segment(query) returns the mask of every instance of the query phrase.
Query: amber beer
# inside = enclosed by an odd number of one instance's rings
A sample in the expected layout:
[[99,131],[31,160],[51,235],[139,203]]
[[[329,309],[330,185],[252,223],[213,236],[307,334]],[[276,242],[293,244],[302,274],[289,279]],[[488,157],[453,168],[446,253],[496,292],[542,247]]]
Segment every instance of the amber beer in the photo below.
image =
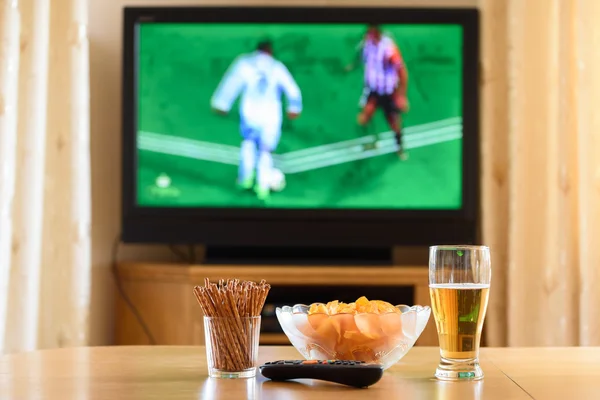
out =
[[463,283],[455,284],[430,284],[430,293],[433,311],[438,333],[442,358],[454,360],[465,360],[474,359],[478,356],[482,328],[488,303],[489,291],[490,284]]

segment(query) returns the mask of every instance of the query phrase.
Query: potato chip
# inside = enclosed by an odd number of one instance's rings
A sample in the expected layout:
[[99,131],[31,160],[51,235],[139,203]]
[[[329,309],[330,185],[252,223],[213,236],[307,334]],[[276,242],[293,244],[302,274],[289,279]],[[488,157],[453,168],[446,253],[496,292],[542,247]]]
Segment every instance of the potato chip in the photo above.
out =
[[338,308],[337,313],[340,314],[356,314],[356,308],[355,303],[352,303],[348,304],[341,304]]
[[377,305],[378,313],[401,312],[398,309],[389,303],[379,300],[374,300],[370,302],[375,304]]
[[372,313],[376,314],[395,313],[401,313],[399,309],[387,302],[379,300],[368,300],[364,295],[352,303],[344,303],[337,300],[331,301],[326,304],[320,303],[313,303],[310,307],[309,314],[322,313],[329,315],[344,314],[351,314]]
[[332,359],[349,359],[371,362],[381,362],[380,355],[389,352],[389,348],[396,348],[408,338],[416,336],[416,312],[402,314],[401,310],[389,303],[381,300],[370,300],[363,295],[354,302],[346,303],[336,300],[325,303],[314,303],[310,305],[308,315],[304,314],[302,320],[296,321],[299,331],[308,336],[313,343],[306,346],[312,358],[316,357]]
[[337,313],[337,309],[340,301],[336,300],[328,303],[327,304],[326,309],[327,307],[327,312],[329,315],[333,315]]
[[317,313],[322,313],[327,314],[327,308],[325,304],[319,303],[314,303],[310,306],[308,314],[310,314],[309,315]]

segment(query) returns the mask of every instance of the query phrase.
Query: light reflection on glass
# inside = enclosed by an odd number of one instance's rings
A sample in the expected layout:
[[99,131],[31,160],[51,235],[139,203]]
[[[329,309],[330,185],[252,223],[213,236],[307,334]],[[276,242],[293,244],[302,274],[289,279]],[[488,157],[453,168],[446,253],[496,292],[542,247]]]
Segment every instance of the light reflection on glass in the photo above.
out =
[[241,379],[224,379],[212,378],[208,377],[205,381],[198,393],[198,400],[227,400],[232,398],[232,396],[236,398],[244,398],[248,400],[257,400],[261,398],[260,394],[261,384],[255,378]]
[[451,382],[437,381],[436,383],[437,389],[436,398],[437,400],[460,399],[466,399],[481,400],[484,386],[484,380],[480,381]]

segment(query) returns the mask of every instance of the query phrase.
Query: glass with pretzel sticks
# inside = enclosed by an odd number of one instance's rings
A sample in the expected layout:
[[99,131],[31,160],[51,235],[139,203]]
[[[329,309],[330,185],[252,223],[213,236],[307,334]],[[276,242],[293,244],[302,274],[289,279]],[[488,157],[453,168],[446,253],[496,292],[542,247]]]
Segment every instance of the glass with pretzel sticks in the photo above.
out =
[[204,325],[206,356],[209,376],[216,378],[250,378],[255,376],[258,359],[258,354],[261,318],[260,316],[270,287],[264,280],[259,283],[235,280],[221,281],[215,284],[206,279],[204,286],[196,286],[193,291],[204,314]]

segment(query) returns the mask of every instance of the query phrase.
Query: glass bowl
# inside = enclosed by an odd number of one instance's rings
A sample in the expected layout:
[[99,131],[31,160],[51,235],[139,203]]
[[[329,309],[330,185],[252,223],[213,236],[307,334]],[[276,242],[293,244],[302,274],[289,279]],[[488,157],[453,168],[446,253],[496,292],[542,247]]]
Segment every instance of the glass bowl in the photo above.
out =
[[309,316],[309,306],[301,304],[293,306],[276,307],[276,315],[283,330],[295,348],[308,360],[354,360],[382,364],[385,370],[399,361],[413,346],[428,322],[431,312],[430,307],[417,305],[413,306],[399,305],[395,307],[400,311],[379,314],[371,313],[359,313],[355,314],[343,313],[331,315],[324,313],[314,313]]

